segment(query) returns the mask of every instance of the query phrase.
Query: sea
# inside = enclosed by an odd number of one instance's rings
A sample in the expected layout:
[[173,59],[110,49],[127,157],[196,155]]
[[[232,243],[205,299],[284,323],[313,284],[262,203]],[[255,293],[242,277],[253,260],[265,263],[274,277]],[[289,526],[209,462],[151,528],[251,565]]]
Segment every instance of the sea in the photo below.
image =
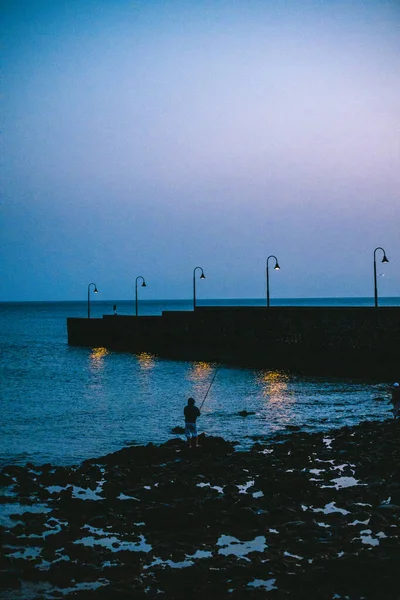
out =
[[[211,363],[168,360],[144,353],[138,354],[111,351],[106,348],[87,348],[68,346],[66,317],[87,317],[87,301],[77,302],[0,302],[0,467],[11,464],[36,464],[71,465],[116,451],[128,445],[159,444],[182,434],[172,432],[174,428],[183,426],[183,409],[189,396],[194,397],[198,407],[204,402],[198,423],[199,432],[237,442],[237,450],[249,449],[256,441],[279,440],[296,428],[309,432],[323,431],[368,420],[383,420],[392,417],[389,401],[391,381],[370,381],[300,376],[289,372],[245,368]],[[327,298],[323,299],[278,299],[271,304],[314,306],[373,306],[373,298]],[[192,310],[192,300],[140,301],[139,315],[158,315],[167,310]],[[112,314],[116,304],[118,314],[134,314],[135,302],[91,300],[91,318],[100,318],[105,314]],[[258,299],[198,301],[198,305],[221,305],[262,306],[266,300]],[[380,306],[400,306],[400,298],[380,298]],[[241,411],[252,413],[243,418]]]

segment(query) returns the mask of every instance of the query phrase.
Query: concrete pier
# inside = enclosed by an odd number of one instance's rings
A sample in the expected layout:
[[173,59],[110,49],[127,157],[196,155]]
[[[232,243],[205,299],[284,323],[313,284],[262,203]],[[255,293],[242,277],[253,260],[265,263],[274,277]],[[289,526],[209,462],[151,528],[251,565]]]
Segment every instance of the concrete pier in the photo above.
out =
[[392,379],[397,381],[400,377],[400,307],[197,307],[195,311],[164,311],[161,316],[127,316],[105,315],[100,319],[68,318],[67,323],[69,344],[135,352],[147,352],[173,359],[214,361],[253,367],[280,369],[306,374]]

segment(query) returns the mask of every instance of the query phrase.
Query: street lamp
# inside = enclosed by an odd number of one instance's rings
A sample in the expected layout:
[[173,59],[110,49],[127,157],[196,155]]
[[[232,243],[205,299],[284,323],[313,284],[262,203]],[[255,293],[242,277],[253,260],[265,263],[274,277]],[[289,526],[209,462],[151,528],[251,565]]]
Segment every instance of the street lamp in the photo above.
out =
[[205,279],[205,276],[202,267],[196,267],[193,271],[193,307],[195,310],[196,306],[196,277],[195,279],[196,271],[197,269],[201,270],[200,280],[201,279]]
[[88,288],[88,320],[90,317],[90,286],[94,286],[94,293],[98,294],[98,291],[95,283],[89,283]]
[[278,263],[278,259],[273,255],[269,255],[266,261],[266,283],[267,303],[268,308],[270,305],[269,284],[269,269],[268,262],[270,258],[274,258],[276,262],[275,263],[274,270],[279,270],[280,268],[279,264]]
[[387,263],[389,262],[386,256],[385,251],[382,247],[377,247],[374,251],[374,295],[375,307],[378,307],[378,298],[377,283],[376,262],[376,254],[377,250],[381,250],[383,253],[382,263]]
[[142,283],[141,287],[146,287],[146,284],[144,279],[142,276],[138,276],[137,278],[136,276],[135,287],[135,302],[136,316],[138,316],[138,280],[141,279],[142,279]]

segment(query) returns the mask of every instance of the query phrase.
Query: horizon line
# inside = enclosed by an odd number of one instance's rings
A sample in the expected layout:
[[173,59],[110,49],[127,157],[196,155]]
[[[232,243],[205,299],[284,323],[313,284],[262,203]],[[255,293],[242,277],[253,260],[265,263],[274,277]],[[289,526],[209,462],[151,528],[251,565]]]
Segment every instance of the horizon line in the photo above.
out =
[[[353,300],[362,299],[369,299],[374,300],[374,296],[371,295],[367,296],[320,296],[274,297],[271,302],[282,300],[308,300],[349,299]],[[87,304],[87,300],[83,299],[77,300],[0,300],[0,304],[15,303],[72,303],[81,302]],[[227,301],[246,300],[265,301],[264,297],[222,297],[218,298],[209,298],[197,299],[197,306],[204,302],[220,301],[222,300]],[[141,299],[139,303],[176,302],[193,302],[193,298],[161,298],[157,299]],[[128,303],[135,302],[135,298],[127,299],[115,299],[111,298],[101,299],[96,299],[92,298],[90,303],[113,302],[126,302]],[[380,296],[379,300],[392,299],[400,299],[400,295],[396,296]]]

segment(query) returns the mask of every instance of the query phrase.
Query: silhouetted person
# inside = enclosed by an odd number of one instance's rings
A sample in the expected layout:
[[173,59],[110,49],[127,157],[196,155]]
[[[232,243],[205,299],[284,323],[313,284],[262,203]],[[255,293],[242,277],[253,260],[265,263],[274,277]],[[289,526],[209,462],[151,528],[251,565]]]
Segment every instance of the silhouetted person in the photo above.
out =
[[195,405],[195,401],[193,398],[189,398],[187,404],[184,408],[185,426],[185,434],[187,438],[189,447],[190,449],[192,446],[192,441],[196,447],[198,447],[198,433],[196,423],[197,418],[200,416],[200,411]]

